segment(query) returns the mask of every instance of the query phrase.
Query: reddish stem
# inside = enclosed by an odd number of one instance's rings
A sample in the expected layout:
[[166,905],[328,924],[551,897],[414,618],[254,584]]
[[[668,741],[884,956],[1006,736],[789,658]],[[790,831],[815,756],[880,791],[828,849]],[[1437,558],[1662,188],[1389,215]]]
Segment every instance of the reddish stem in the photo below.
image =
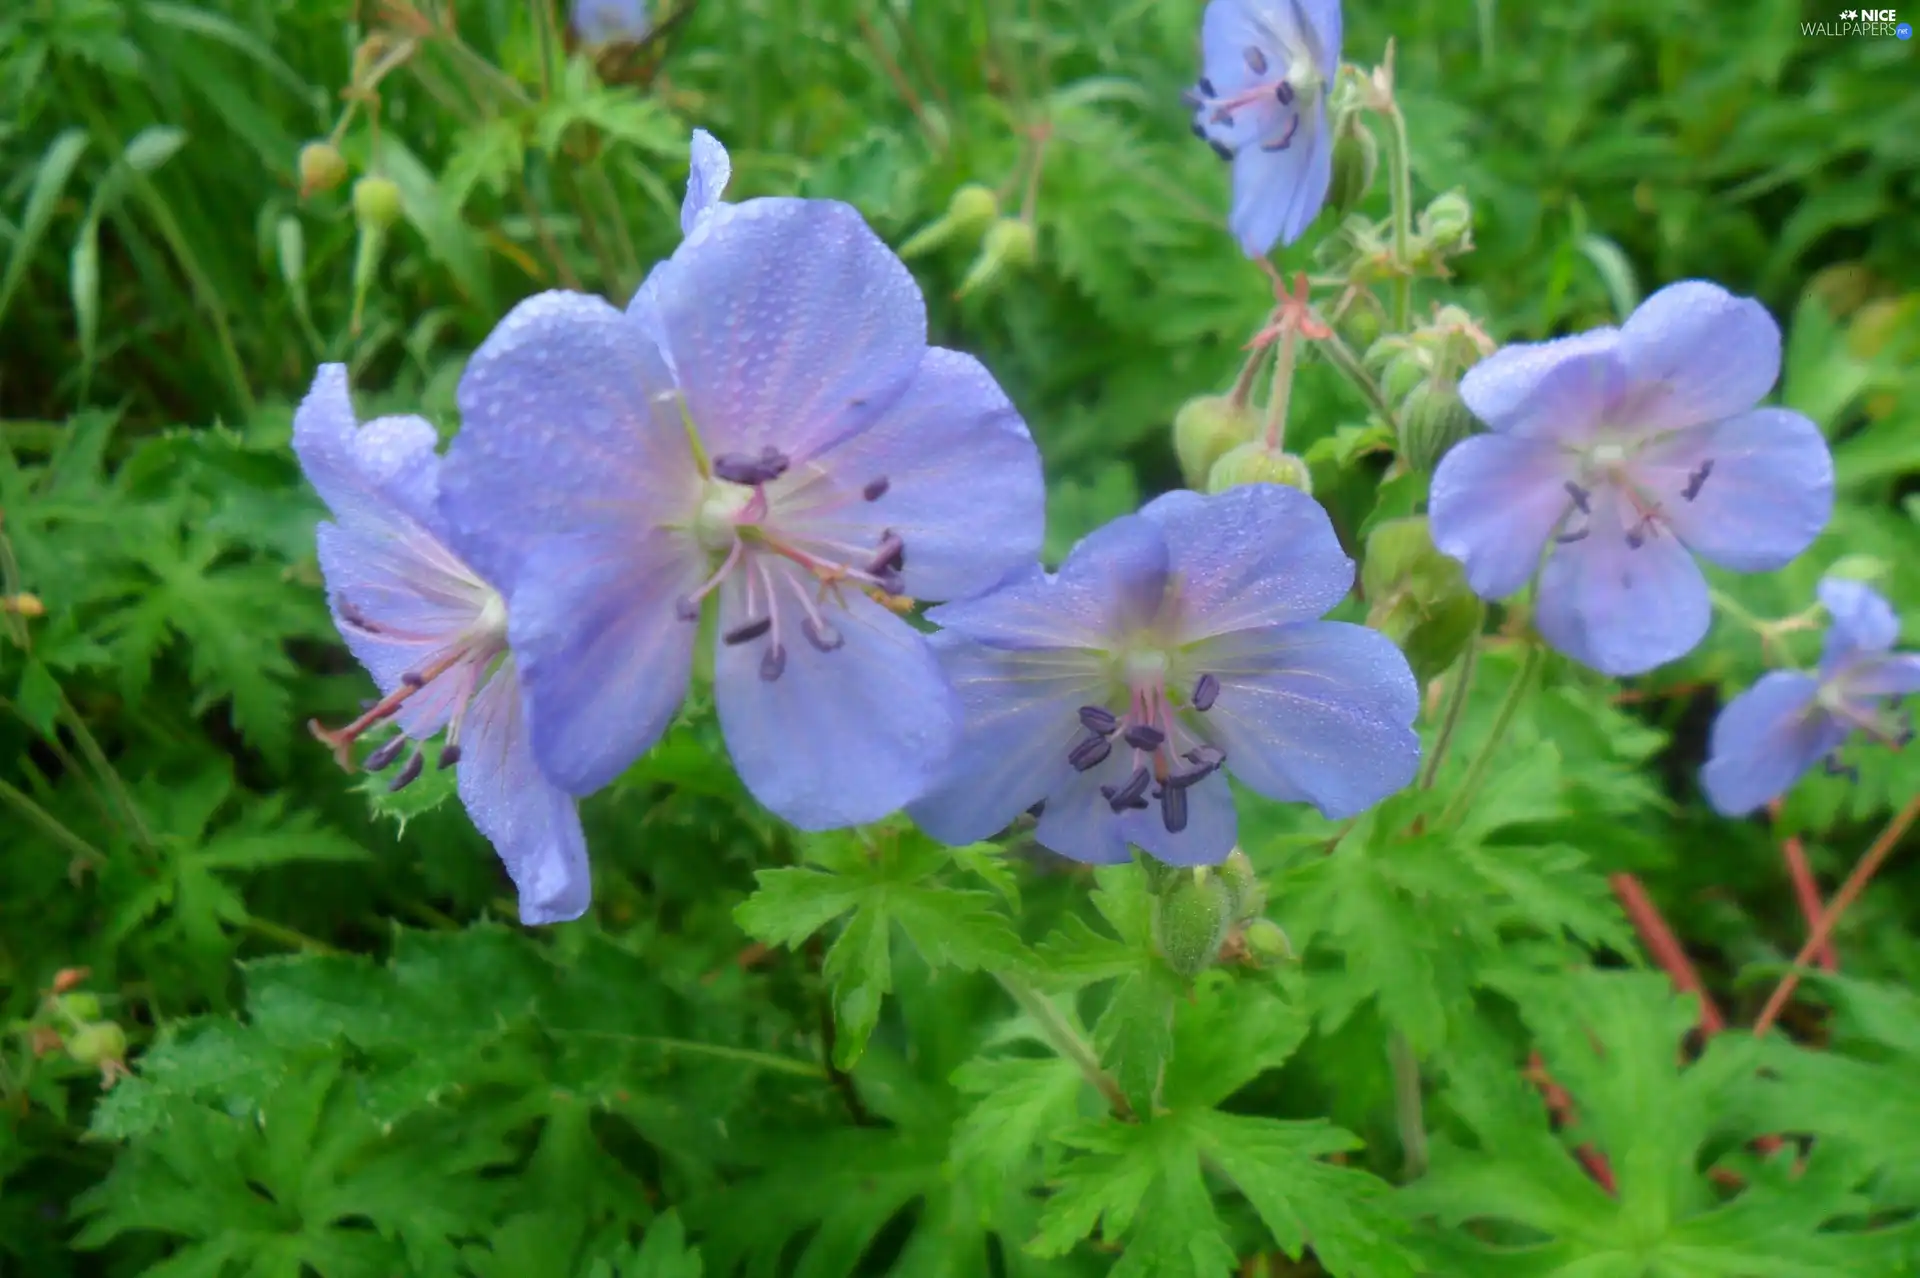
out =
[[[1578,1121],[1573,1101],[1565,1089],[1555,1081],[1547,1071],[1541,1053],[1536,1048],[1530,1055],[1527,1076],[1541,1091],[1551,1114],[1561,1128],[1573,1127]],[[1575,1156],[1596,1182],[1611,1195],[1617,1193],[1617,1186],[1610,1164],[1605,1155],[1589,1143],[1583,1143],[1574,1150]]]
[[[1805,855],[1803,843],[1798,836],[1789,836],[1782,843],[1782,852],[1799,906],[1810,930],[1817,927],[1824,910],[1818,888]],[[1830,940],[1821,945],[1815,953],[1815,960],[1824,971],[1837,971],[1837,955]],[[1781,805],[1777,799],[1769,805],[1769,815],[1777,820]]]
[[1700,1029],[1709,1036],[1725,1028],[1725,1020],[1701,982],[1696,971],[1669,927],[1637,878],[1627,872],[1611,875],[1609,882],[1645,946],[1669,976],[1678,991],[1697,995],[1700,1007]]

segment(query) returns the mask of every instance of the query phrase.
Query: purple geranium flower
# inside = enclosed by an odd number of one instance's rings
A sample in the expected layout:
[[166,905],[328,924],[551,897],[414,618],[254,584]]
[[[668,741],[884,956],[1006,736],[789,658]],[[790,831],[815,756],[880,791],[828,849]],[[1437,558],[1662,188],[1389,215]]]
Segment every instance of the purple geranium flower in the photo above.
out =
[[715,702],[730,752],[745,784],[771,811],[805,830],[876,820],[924,792],[959,736],[959,702],[922,635],[900,617],[915,597],[946,600],[981,591],[1037,553],[1045,512],[1038,454],[1020,417],[988,372],[970,356],[927,346],[924,302],[909,273],[847,204],[775,197],[714,208],[726,158],[716,144],[696,161],[684,217],[690,234],[623,313],[599,299],[555,291],[521,303],[476,353],[458,388],[464,426],[450,452],[443,502],[461,550],[480,567],[517,562],[509,631],[529,693],[534,753],[558,784],[579,795],[605,785],[660,736],[686,696],[702,614],[714,615]]
[[1435,545],[1464,564],[1472,589],[1489,600],[1510,595],[1526,584],[1551,546],[1538,587],[1536,624],[1552,647],[1610,676],[1640,673],[1686,654],[1703,638],[1710,621],[1709,591],[1693,555],[1738,572],[1770,571],[1786,565],[1814,540],[1831,515],[1834,482],[1831,456],[1816,426],[1802,414],[1781,408],[1755,408],[1777,379],[1781,356],[1780,330],[1762,306],[1704,281],[1671,284],[1648,298],[1624,324],[1544,343],[1509,345],[1468,371],[1460,386],[1461,398],[1493,431],[1465,440],[1446,453],[1432,479],[1430,509]]
[[1325,103],[1341,58],[1342,16],[1338,0],[1211,0],[1204,13],[1201,38],[1203,75],[1187,98],[1194,111],[1193,131],[1233,164],[1233,195],[1229,225],[1249,257],[1264,257],[1278,240],[1289,245],[1300,237],[1322,209],[1332,174],[1332,145]]
[[[530,925],[578,918],[589,905],[591,885],[584,840],[573,800],[540,775],[528,747],[520,687],[507,639],[508,619],[503,595],[450,550],[437,508],[440,463],[435,428],[419,417],[384,417],[359,425],[349,398],[345,366],[323,365],[295,416],[293,444],[306,474],[335,517],[318,525],[318,554],[336,627],[384,696],[354,723],[332,732],[314,728],[346,765],[351,743],[372,727],[392,719],[403,733],[368,757],[376,771],[392,764],[409,744],[447,730],[439,766],[457,765],[457,791],[477,827],[492,842],[519,890],[521,918]],[[425,760],[414,747],[396,777],[395,789],[418,777]]]
[[1321,506],[1291,487],[1262,484],[1234,488],[1214,497],[1174,492],[1096,531],[1074,548],[1055,576],[1030,566],[984,597],[934,608],[928,616],[946,628],[933,640],[968,709],[966,735],[940,788],[907,810],[930,835],[956,846],[991,836],[1024,810],[1042,803],[1036,837],[1045,847],[1078,860],[1103,864],[1123,860],[1130,842],[1169,864],[1196,865],[1223,861],[1236,841],[1236,812],[1224,771],[1270,799],[1310,802],[1330,818],[1358,813],[1410,782],[1418,764],[1417,687],[1405,658],[1387,638],[1361,626],[1316,620],[1348,594],[1354,573]]
[[637,43],[645,39],[652,28],[646,0],[574,0],[571,12],[572,25],[582,38],[592,44]]
[[1817,674],[1781,670],[1767,674],[1723,709],[1712,727],[1708,762],[1700,775],[1710,804],[1723,815],[1741,817],[1783,794],[1818,761],[1826,760],[1830,770],[1845,771],[1835,756],[1842,743],[1857,730],[1897,746],[1911,738],[1912,728],[1892,712],[1891,704],[1920,690],[1920,654],[1892,652],[1900,624],[1888,602],[1866,584],[1830,577],[1819,585],[1819,597],[1832,619]]

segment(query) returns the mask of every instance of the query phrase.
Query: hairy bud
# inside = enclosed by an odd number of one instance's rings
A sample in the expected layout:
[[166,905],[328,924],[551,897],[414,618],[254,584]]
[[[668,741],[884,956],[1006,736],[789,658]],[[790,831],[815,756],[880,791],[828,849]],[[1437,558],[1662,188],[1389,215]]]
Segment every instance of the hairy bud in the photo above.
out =
[[1272,483],[1293,487],[1311,496],[1312,480],[1307,463],[1296,455],[1271,449],[1260,439],[1231,448],[1213,464],[1207,476],[1206,490],[1211,496],[1235,487],[1261,483]]
[[1173,876],[1157,899],[1154,918],[1156,942],[1169,967],[1189,980],[1215,962],[1232,921],[1231,892],[1222,876],[1203,867]]
[[1257,918],[1248,923],[1242,934],[1242,942],[1249,956],[1262,966],[1293,960],[1295,955],[1287,934],[1277,923],[1265,918]]
[[1265,908],[1266,892],[1251,862],[1240,849],[1235,848],[1218,870],[1229,891],[1231,923],[1243,923],[1259,915]]
[[402,209],[399,187],[390,179],[379,175],[369,175],[361,178],[353,185],[352,200],[356,219],[363,228],[384,231],[392,226],[400,217]]
[[299,152],[297,166],[300,184],[299,195],[303,200],[314,194],[334,189],[346,178],[348,170],[347,162],[336,147],[327,141],[317,140],[306,143]]
[[1181,406],[1173,421],[1173,443],[1184,481],[1191,488],[1204,488],[1214,463],[1235,447],[1252,439],[1259,429],[1259,423],[1250,408],[1224,395],[1207,395],[1191,399]]
[[1424,683],[1449,668],[1481,628],[1484,607],[1468,586],[1462,565],[1434,547],[1426,517],[1411,517],[1388,521],[1375,528],[1367,541],[1361,579],[1369,607],[1367,625],[1384,633],[1402,649],[1417,679]]
[[128,1043],[124,1030],[114,1022],[104,1021],[85,1025],[65,1040],[65,1049],[68,1055],[77,1062],[91,1066],[100,1066],[108,1062],[124,1061]]
[[1374,181],[1379,167],[1379,145],[1359,110],[1352,110],[1342,115],[1336,125],[1328,203],[1339,213],[1351,212],[1364,200]]
[[989,227],[985,235],[981,251],[956,292],[957,297],[967,296],[995,279],[1007,269],[1019,270],[1030,266],[1037,256],[1036,232],[1030,223],[1018,218],[1000,218]]
[[1440,259],[1471,251],[1473,245],[1471,235],[1473,218],[1471,205],[1464,193],[1456,189],[1437,196],[1420,215],[1418,235],[1430,253]]
[[101,1016],[102,1006],[98,997],[90,992],[79,991],[59,996],[55,1001],[56,1009],[63,1015],[77,1022],[91,1021]]
[[946,210],[941,216],[918,231],[900,246],[898,253],[903,260],[910,260],[944,246],[955,239],[975,236],[986,230],[999,214],[999,199],[993,190],[979,183],[967,183],[953,193]]
[[1476,419],[1462,401],[1455,381],[1435,374],[1417,383],[1402,401],[1398,412],[1400,428],[1400,452],[1410,466],[1422,472],[1430,472],[1449,449],[1475,431]]

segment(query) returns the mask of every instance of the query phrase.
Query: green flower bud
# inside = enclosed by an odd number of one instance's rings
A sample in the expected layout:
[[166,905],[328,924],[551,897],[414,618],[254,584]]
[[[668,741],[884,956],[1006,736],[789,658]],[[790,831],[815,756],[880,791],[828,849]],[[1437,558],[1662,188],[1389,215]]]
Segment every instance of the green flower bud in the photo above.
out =
[[1173,421],[1173,443],[1184,481],[1191,488],[1203,488],[1215,462],[1233,448],[1252,439],[1259,429],[1259,422],[1249,407],[1223,395],[1207,395],[1191,399],[1181,406]]
[[1353,210],[1363,201],[1375,180],[1379,163],[1379,144],[1357,110],[1345,114],[1336,127],[1328,203],[1341,214]]
[[999,215],[999,198],[991,188],[979,183],[969,183],[957,188],[950,199],[945,218],[952,223],[956,234],[963,235],[979,234],[985,230]]
[[305,144],[299,152],[297,166],[300,183],[300,197],[304,199],[316,193],[327,191],[336,187],[347,177],[348,165],[341,153],[329,141],[317,140]]
[[399,188],[391,179],[378,175],[369,175],[361,178],[354,185],[352,198],[356,219],[362,227],[382,231],[392,226],[401,216],[402,206]]
[[1416,470],[1430,473],[1449,449],[1475,431],[1478,422],[1462,401],[1455,382],[1433,375],[1416,384],[1401,402],[1398,412],[1400,428],[1400,450],[1407,463]]
[[1843,556],[1829,567],[1824,576],[1857,581],[1872,585],[1883,582],[1891,572],[1891,566],[1884,560],[1876,556],[1860,554]]
[[1037,254],[1036,236],[1032,225],[1018,218],[1000,218],[989,227],[984,238],[982,249],[956,293],[956,297],[964,297],[992,281],[1006,269],[1023,269],[1032,264]]
[[1433,253],[1439,256],[1450,256],[1469,251],[1472,247],[1472,208],[1464,193],[1456,189],[1442,194],[1434,199],[1420,215],[1419,235]]
[[65,1040],[65,1050],[72,1059],[85,1065],[98,1066],[110,1061],[123,1061],[128,1047],[125,1032],[114,1022],[104,1021],[86,1025]]
[[77,1022],[91,1021],[99,1017],[102,1011],[101,1002],[96,995],[83,990],[58,997],[55,1002],[59,1012]]
[[1259,915],[1266,906],[1266,892],[1250,861],[1242,851],[1236,847],[1219,869],[1219,875],[1228,887],[1231,906],[1231,921],[1237,923],[1245,922]]
[[1301,458],[1289,453],[1269,449],[1263,440],[1254,440],[1230,449],[1213,464],[1207,476],[1206,491],[1210,494],[1218,494],[1231,488],[1258,483],[1283,484],[1311,495],[1313,489],[1309,468]]
[[1241,936],[1248,954],[1263,966],[1294,959],[1295,955],[1287,934],[1277,923],[1265,918],[1257,918],[1248,923]]
[[1484,614],[1482,602],[1470,590],[1460,564],[1434,547],[1426,517],[1411,517],[1388,521],[1376,527],[1367,540],[1361,585],[1370,605],[1367,624],[1387,635],[1402,649],[1417,679],[1423,684],[1448,669],[1480,630]]
[[1189,980],[1214,962],[1231,924],[1231,891],[1221,876],[1202,867],[1173,877],[1158,898],[1154,919],[1156,942],[1169,967]]

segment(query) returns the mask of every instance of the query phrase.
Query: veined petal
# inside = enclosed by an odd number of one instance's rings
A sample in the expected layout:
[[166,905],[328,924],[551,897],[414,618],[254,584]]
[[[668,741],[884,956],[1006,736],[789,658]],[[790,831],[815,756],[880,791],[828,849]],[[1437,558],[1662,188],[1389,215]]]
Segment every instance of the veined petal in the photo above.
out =
[[462,725],[457,780],[458,793],[476,827],[491,841],[518,890],[521,921],[530,926],[578,919],[591,901],[591,879],[584,838],[574,799],[549,782],[536,767],[528,741],[520,687],[510,661],[495,673],[471,704]]
[[864,595],[846,591],[845,609],[833,609],[828,616],[845,642],[834,651],[822,652],[799,637],[794,598],[776,582],[789,626],[775,631],[785,640],[784,671],[773,681],[761,677],[767,639],[727,645],[724,634],[747,620],[742,591],[732,580],[722,589],[721,638],[716,649],[715,698],[723,733],[741,781],[768,810],[804,831],[840,828],[877,820],[924,796],[938,780],[961,735],[959,701],[922,635]]
[[351,402],[346,365],[327,364],[319,366],[312,385],[294,415],[292,443],[306,477],[338,519],[348,524],[392,524],[397,516],[433,533],[440,529],[436,509],[439,464],[437,431],[422,418],[410,416],[383,417],[361,424]]
[[1618,491],[1608,486],[1592,491],[1588,536],[1553,548],[1542,571],[1535,622],[1540,632],[1555,649],[1605,674],[1620,676],[1642,673],[1690,652],[1706,634],[1712,616],[1707,585],[1690,553],[1679,540],[1656,529],[1646,530],[1636,546],[1628,537],[1629,515]]
[[633,540],[582,533],[540,539],[528,550],[522,583],[510,602],[509,636],[527,696],[533,753],[548,776],[567,793],[584,796],[609,783],[662,735],[687,693],[697,626],[676,616],[676,602],[701,583],[701,559],[679,535],[654,530]]
[[1633,475],[1661,505],[1663,517],[1692,551],[1723,567],[1742,572],[1774,571],[1785,566],[1812,544],[1830,519],[1834,500],[1834,468],[1829,448],[1816,426],[1803,415],[1786,409],[1762,408],[1674,433],[1648,446],[1634,464]]
[[1813,704],[1819,687],[1811,677],[1797,672],[1775,670],[1723,707],[1711,730],[1708,761],[1701,773],[1702,785],[1713,808],[1725,816],[1743,816],[1785,793],[1806,771],[1845,740],[1847,729]]
[[1151,806],[1145,810],[1130,810],[1119,817],[1120,836],[1163,863],[1178,866],[1216,865],[1226,860],[1237,842],[1237,812],[1231,790],[1224,773],[1217,772],[1187,789],[1185,826],[1178,832],[1167,831],[1161,806],[1148,795]]
[[1286,246],[1298,241],[1323,209],[1331,179],[1332,144],[1323,101],[1318,100],[1301,110],[1295,132],[1285,147],[1271,151],[1258,142],[1237,148],[1233,160],[1233,195],[1228,225],[1250,258],[1263,258],[1278,242]]
[[659,277],[651,298],[694,420],[709,452],[753,454],[774,446],[797,466],[872,424],[912,380],[927,346],[924,303],[912,276],[852,207],[835,201],[765,198],[732,206],[726,219],[704,219]]
[[456,392],[463,423],[445,461],[441,503],[457,551],[488,579],[513,596],[521,555],[532,533],[598,532],[612,540],[637,541],[658,523],[687,514],[699,497],[699,479],[683,427],[670,373],[639,325],[599,298],[549,291],[516,305],[471,358]]
[[731,175],[730,157],[724,146],[707,130],[697,128],[691,133],[691,166],[681,213],[682,235],[689,234],[720,202]]
[[1778,326],[1764,307],[1752,299],[1736,297],[1714,283],[1692,280],[1668,285],[1644,300],[1620,330],[1617,355],[1632,385],[1622,423],[1648,434],[1696,425],[1744,413],[1767,395],[1780,374],[1782,340]]
[[1419,709],[1419,691],[1405,658],[1388,638],[1367,628],[1344,623],[1316,621],[1237,632],[1212,639],[1183,653],[1182,664],[1215,675],[1221,690],[1210,711],[1185,720],[1226,753],[1225,767],[1246,785],[1271,799],[1310,803],[1331,819],[1357,814],[1410,783],[1418,767],[1421,745],[1411,726]]
[[1024,811],[1059,788],[1073,773],[1066,754],[1085,733],[1077,717],[1079,706],[1104,703],[1105,686],[1097,655],[1078,650],[1043,651],[991,649],[947,631],[929,637],[930,645],[958,695],[963,724],[960,742],[933,792],[906,807],[908,813],[927,835],[956,847],[985,839],[1003,830]]
[[[903,579],[907,595],[928,601],[961,598],[983,592],[1038,556],[1044,535],[1045,493],[1038,451],[1018,413],[988,371],[971,356],[937,348],[928,350],[911,384],[870,427],[817,458],[820,478],[781,497],[783,525],[848,545],[877,545],[883,530],[894,529],[907,547]],[[862,500],[862,488],[871,483],[882,490],[876,500]]]
[[1532,577],[1546,544],[1575,507],[1573,491],[1567,487],[1576,472],[1575,460],[1554,442],[1514,435],[1476,435],[1459,442],[1443,456],[1432,478],[1429,502],[1431,531],[1436,548],[1464,564],[1469,585],[1483,598],[1500,599],[1517,592]]
[[1296,21],[1307,42],[1310,56],[1330,80],[1340,61],[1343,44],[1343,18],[1340,0],[1272,0],[1277,4],[1284,4],[1293,10]]
[[1585,443],[1606,422],[1628,384],[1616,353],[1618,330],[1604,327],[1573,336],[1539,343],[1509,344],[1472,367],[1462,378],[1458,390],[1465,405],[1495,433],[1570,444]]
[[1920,692],[1920,654],[1902,652],[1866,656],[1846,674],[1845,686],[1849,695],[1859,697],[1903,697]]
[[1888,652],[1899,639],[1900,620],[1886,599],[1865,583],[1839,577],[1826,577],[1818,584],[1817,595],[1831,619],[1822,657],[1822,674],[1831,674],[1854,656]]
[[1324,509],[1308,495],[1285,485],[1259,484],[1236,487],[1210,497],[1186,491],[1169,492],[1143,507],[1139,515],[1162,528],[1180,608],[1179,642],[1188,643],[1237,629],[1319,618],[1339,603],[1351,588],[1355,571]]
[[1071,773],[1063,784],[1052,790],[1033,834],[1039,845],[1070,859],[1090,864],[1117,864],[1129,859],[1128,843],[1119,817],[1113,812],[1100,787],[1116,788],[1126,784],[1133,769],[1126,750],[1115,750],[1102,763],[1083,773]]
[[1138,515],[1120,517],[1089,534],[1073,547],[1057,574],[1048,575],[1037,567],[1017,572],[987,595],[937,606],[926,613],[929,620],[983,643],[999,647],[1108,649],[1122,637],[1158,618],[1170,572],[1170,553],[1159,525]]

